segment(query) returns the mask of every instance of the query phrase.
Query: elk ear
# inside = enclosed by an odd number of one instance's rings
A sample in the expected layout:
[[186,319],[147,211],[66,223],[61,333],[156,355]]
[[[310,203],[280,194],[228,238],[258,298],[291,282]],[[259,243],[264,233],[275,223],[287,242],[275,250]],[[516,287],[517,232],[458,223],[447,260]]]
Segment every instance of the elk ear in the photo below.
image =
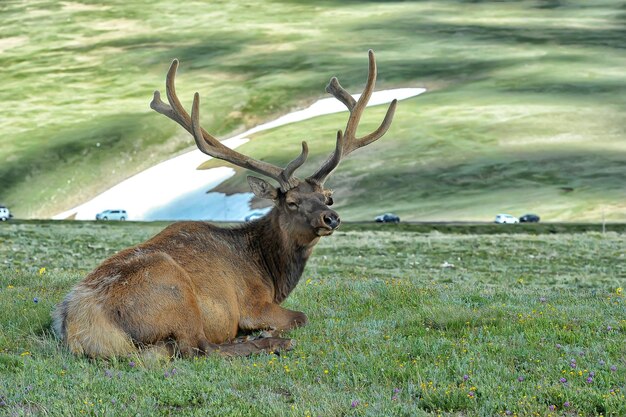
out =
[[270,184],[264,180],[253,176],[248,176],[247,179],[252,191],[257,197],[265,199],[275,200],[278,196],[277,189]]

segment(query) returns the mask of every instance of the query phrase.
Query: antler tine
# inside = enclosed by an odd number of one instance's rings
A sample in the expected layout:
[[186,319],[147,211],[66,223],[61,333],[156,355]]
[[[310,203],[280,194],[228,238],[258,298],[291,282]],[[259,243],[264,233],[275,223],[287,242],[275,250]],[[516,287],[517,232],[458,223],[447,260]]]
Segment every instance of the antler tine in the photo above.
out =
[[151,108],[175,121],[190,133],[192,133],[191,128],[191,121],[189,116],[178,99],[175,90],[175,85],[174,81],[179,62],[177,59],[174,59],[168,71],[166,79],[166,95],[168,99],[169,105],[163,102],[159,91],[155,91],[153,99],[150,105]]
[[345,105],[349,110],[351,112],[356,104],[356,100],[341,86],[337,78],[338,77],[332,77],[325,89],[326,91],[334,96]]
[[361,138],[356,138],[356,131],[362,114],[368,103],[373,91],[375,85],[377,74],[377,69],[373,50],[368,51],[369,62],[368,73],[368,78],[363,92],[357,101],[340,85],[336,77],[332,77],[325,90],[331,94],[346,106],[350,112],[344,135],[339,130],[337,138],[337,144],[335,150],[326,160],[318,170],[311,176],[307,179],[323,184],[326,178],[338,165],[342,158],[359,148],[367,145],[375,141],[384,135],[390,127],[395,111],[397,104],[397,99],[392,101],[381,124],[376,130]]
[[326,177],[337,167],[343,155],[343,151],[345,144],[344,136],[341,130],[337,130],[337,135],[336,144],[334,152],[330,154],[326,160],[318,170],[312,175],[308,179],[312,181],[320,184],[324,183]]
[[375,141],[384,135],[387,131],[391,125],[396,108],[397,104],[397,99],[393,99],[391,103],[381,124],[376,130],[369,134],[363,137],[358,139],[358,141],[353,141],[359,145],[353,149],[351,149],[348,153],[357,148],[365,146]]
[[303,165],[306,160],[308,156],[308,146],[306,142],[302,140],[302,150],[300,156],[290,162],[283,171],[282,177],[284,181],[289,182],[293,175],[296,169]]
[[300,155],[289,163],[285,169],[279,167],[269,163],[251,158],[229,148],[224,145],[217,139],[202,128],[199,121],[199,94],[195,92],[191,117],[186,111],[177,97],[175,87],[175,77],[179,61],[175,59],[171,65],[166,78],[166,92],[169,105],[161,101],[160,91],[155,91],[150,107],[178,123],[193,136],[197,146],[201,152],[216,158],[224,160],[233,164],[256,172],[274,179],[279,182],[282,191],[284,192],[296,186],[300,180],[292,176],[296,170],[304,163],[308,155],[308,148],[305,142],[302,143],[302,151]]
[[377,69],[373,51],[370,49],[368,52],[369,63],[368,74],[368,78],[364,89],[355,106],[350,111],[350,115],[345,131],[345,135],[348,139],[347,144],[349,145],[356,140],[356,132],[360,119],[373,91],[375,85],[377,74]]
[[[166,77],[166,94],[169,104],[169,105],[163,102],[159,91],[155,91],[153,99],[150,105],[151,108],[160,113],[175,121],[191,134],[193,135],[191,118],[180,102],[177,96],[175,86],[175,77],[179,63],[178,59],[174,59],[171,64]],[[203,137],[210,142],[220,142],[203,129],[202,130]]]

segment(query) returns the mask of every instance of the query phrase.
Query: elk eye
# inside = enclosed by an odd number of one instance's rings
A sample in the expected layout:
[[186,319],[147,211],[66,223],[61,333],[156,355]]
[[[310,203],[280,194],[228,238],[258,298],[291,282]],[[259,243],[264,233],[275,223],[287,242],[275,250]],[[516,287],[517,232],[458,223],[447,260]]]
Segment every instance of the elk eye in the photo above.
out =
[[292,210],[296,210],[298,208],[298,204],[294,202],[288,202],[288,208]]
[[326,205],[327,203],[327,206],[332,206],[334,202],[332,197],[328,197],[327,201]]

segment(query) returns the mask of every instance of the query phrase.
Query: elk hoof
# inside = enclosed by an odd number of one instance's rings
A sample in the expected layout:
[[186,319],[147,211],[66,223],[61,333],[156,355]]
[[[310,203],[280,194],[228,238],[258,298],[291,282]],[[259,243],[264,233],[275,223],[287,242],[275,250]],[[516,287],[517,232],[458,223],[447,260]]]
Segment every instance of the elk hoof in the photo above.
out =
[[280,331],[279,331],[275,329],[270,329],[272,330],[265,330],[261,331],[257,338],[262,339],[260,338],[278,337],[276,336],[280,335]]
[[306,315],[305,314],[301,312],[297,312],[295,316],[293,321],[295,325],[295,327],[299,327],[304,326],[308,323],[308,319]]
[[281,352],[285,351],[290,351],[294,349],[296,344],[296,343],[295,339],[285,339],[275,338],[279,340],[280,341],[274,344],[273,343],[269,353],[273,353],[279,356],[280,356]]

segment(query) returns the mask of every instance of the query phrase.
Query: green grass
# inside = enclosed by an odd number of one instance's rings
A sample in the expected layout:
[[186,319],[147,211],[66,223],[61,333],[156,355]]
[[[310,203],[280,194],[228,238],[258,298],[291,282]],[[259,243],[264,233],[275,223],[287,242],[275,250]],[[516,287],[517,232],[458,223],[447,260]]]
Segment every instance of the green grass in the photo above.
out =
[[[88,199],[121,180],[193,145],[190,137],[170,121],[148,109],[153,89],[163,89],[164,76],[172,57],[181,58],[178,93],[188,105],[195,90],[202,94],[202,123],[210,131],[223,137],[304,105],[324,95],[323,87],[333,74],[351,91],[359,91],[365,79],[367,48],[376,50],[380,71],[378,88],[428,87],[429,93],[400,104],[392,129],[380,142],[349,157],[328,183],[338,191],[336,200],[346,219],[365,220],[382,211],[394,211],[407,220],[491,220],[497,212],[535,212],[552,221],[625,221],[624,191],[626,154],[623,116],[626,105],[626,59],[622,1],[610,0],[484,2],[455,0],[407,2],[333,1],[192,2],[183,8],[163,0],[119,2],[105,6],[92,3],[43,1],[7,2],[0,5],[0,75],[3,81],[0,98],[4,104],[0,126],[0,203],[9,205],[19,218],[46,218]],[[344,116],[334,115],[259,134],[241,150],[276,163],[294,157],[300,139],[311,141],[311,168],[331,150],[335,130],[344,126]],[[372,109],[363,119],[363,131],[376,125],[384,109]],[[247,190],[243,181],[237,177],[223,187],[232,191]]]
[[[626,269],[623,233],[489,234],[419,233],[374,225],[345,230],[321,241],[306,269],[301,282],[285,305],[308,313],[310,325],[288,333],[298,341],[295,349],[280,356],[264,355],[227,360],[213,357],[131,367],[132,357],[108,361],[91,361],[68,354],[50,334],[50,311],[74,283],[106,257],[159,231],[164,224],[69,222],[13,222],[0,227],[0,415],[247,415],[251,416],[426,415],[462,416],[527,415],[626,416],[626,347],[626,299],[619,289],[626,287]],[[590,372],[596,373],[591,382],[586,381]]]

